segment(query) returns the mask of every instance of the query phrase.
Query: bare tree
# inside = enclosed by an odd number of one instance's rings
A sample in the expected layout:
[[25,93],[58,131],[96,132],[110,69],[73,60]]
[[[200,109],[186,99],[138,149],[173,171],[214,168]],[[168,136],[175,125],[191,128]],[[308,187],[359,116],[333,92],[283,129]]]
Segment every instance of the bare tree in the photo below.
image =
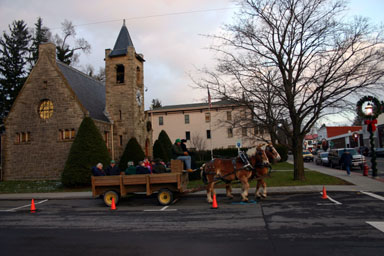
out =
[[[78,61],[79,55],[78,51],[82,51],[85,53],[89,53],[91,48],[90,44],[83,38],[76,38],[76,31],[74,25],[69,20],[64,20],[61,25],[62,25],[62,37],[57,34],[56,33],[53,40],[56,45],[57,53],[57,58],[61,61],[69,65],[76,63]],[[69,42],[67,42],[71,40],[70,39],[74,40],[74,46],[70,46]]]
[[86,66],[82,68],[83,72],[97,80],[103,82],[105,82],[105,69],[104,67],[100,67],[98,73],[95,73],[95,69],[94,68],[91,64],[87,64]]
[[195,134],[191,136],[191,138],[190,142],[191,148],[193,148],[196,153],[196,158],[201,161],[202,159],[203,161],[203,152],[206,148],[206,142],[204,138],[198,134]]
[[378,31],[363,18],[356,18],[352,21],[347,21],[341,16],[346,10],[345,0],[243,0],[234,25],[227,25],[223,34],[212,36],[219,44],[211,48],[220,53],[216,70],[205,72],[206,76],[197,84],[203,89],[207,86],[218,97],[223,97],[242,104],[247,104],[258,120],[271,129],[281,128],[290,140],[294,161],[294,179],[305,180],[302,152],[304,137],[321,117],[330,109],[342,109],[347,105],[349,97],[364,90],[383,86],[384,69],[381,63],[384,56],[382,31]]

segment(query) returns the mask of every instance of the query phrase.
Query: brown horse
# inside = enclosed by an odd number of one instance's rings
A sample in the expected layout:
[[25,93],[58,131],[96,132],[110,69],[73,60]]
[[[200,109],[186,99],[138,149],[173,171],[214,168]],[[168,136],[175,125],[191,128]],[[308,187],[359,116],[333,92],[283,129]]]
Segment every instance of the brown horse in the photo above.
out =
[[[256,188],[255,195],[256,198],[261,197],[266,198],[267,196],[267,185],[264,179],[267,175],[269,171],[269,167],[267,166],[263,166],[259,164],[255,164],[257,165],[253,165],[256,170],[257,176],[257,184]],[[269,143],[266,147],[265,152],[268,158],[269,162],[274,163],[281,160],[281,158],[279,154],[271,143]],[[262,185],[263,189],[263,193],[261,195],[259,191],[259,190]]]
[[[240,180],[242,187],[242,194],[241,192],[242,201],[248,201],[248,195],[249,185],[248,180],[255,174],[254,169],[250,166],[246,166],[243,162],[240,157],[233,159],[222,159],[218,158],[214,159],[202,166],[202,176],[205,180],[207,184],[207,200],[210,204],[212,201],[212,195],[215,194],[214,187],[215,183],[219,181],[223,181],[227,183],[226,188],[226,193],[228,197],[233,198],[232,191],[230,183],[236,179]],[[251,151],[255,153],[250,158],[250,162],[253,166],[259,163],[263,165],[269,165],[268,158],[265,152],[266,144],[255,147],[253,151]]]

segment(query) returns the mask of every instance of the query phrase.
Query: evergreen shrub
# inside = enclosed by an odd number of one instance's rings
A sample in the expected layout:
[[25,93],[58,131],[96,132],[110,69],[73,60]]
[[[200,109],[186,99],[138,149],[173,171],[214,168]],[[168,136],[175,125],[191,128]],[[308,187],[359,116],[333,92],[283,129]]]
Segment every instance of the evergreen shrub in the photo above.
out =
[[100,162],[105,166],[109,163],[111,159],[105,143],[98,129],[90,117],[85,117],[82,122],[70,150],[61,178],[62,184],[67,187],[77,187],[90,185],[91,181],[90,177],[92,176],[91,168]]
[[124,170],[127,168],[127,164],[129,161],[133,161],[136,166],[137,164],[145,158],[145,154],[135,137],[132,137],[128,142],[123,153],[123,154],[120,159],[119,166],[120,170]]
[[158,140],[160,144],[161,144],[164,151],[164,157],[162,160],[167,163],[172,159],[172,146],[173,144],[170,139],[167,133],[163,130],[159,133]]

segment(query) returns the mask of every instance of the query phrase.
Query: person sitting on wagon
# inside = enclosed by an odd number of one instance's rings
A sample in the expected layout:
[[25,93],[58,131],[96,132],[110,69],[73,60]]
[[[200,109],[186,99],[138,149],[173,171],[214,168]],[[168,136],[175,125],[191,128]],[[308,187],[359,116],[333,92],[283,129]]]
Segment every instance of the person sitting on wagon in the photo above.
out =
[[166,173],[167,171],[166,166],[163,164],[162,164],[160,159],[155,159],[157,160],[152,161],[152,172],[155,173],[159,174],[160,173]]
[[193,172],[193,170],[191,168],[191,156],[188,155],[188,152],[184,152],[181,146],[181,141],[180,139],[176,139],[175,142],[172,147],[173,158],[176,159],[184,161],[185,165],[186,168],[188,172]]
[[136,168],[136,174],[148,174],[152,173],[150,171],[145,165],[143,161],[140,161],[138,166]]
[[145,156],[143,163],[144,161],[144,166],[148,168],[152,174],[152,165],[148,158],[146,157]]
[[127,175],[136,174],[136,166],[135,168],[134,163],[133,161],[129,161],[127,164],[128,167],[126,168],[125,173]]
[[102,163],[98,163],[97,165],[92,168],[92,172],[93,176],[106,176],[103,169],[103,165]]
[[118,166],[116,164],[114,160],[113,159],[110,163],[110,165],[106,168],[105,172],[107,176],[120,175],[120,170]]

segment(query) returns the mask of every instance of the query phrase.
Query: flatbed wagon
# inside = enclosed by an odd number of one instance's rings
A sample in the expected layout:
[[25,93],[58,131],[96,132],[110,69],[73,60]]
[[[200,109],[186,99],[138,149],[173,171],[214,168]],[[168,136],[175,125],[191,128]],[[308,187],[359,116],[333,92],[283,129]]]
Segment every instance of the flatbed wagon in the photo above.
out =
[[158,201],[161,205],[169,205],[173,200],[175,193],[183,193],[187,191],[188,177],[188,173],[183,171],[179,171],[175,172],[158,174],[143,174],[106,176],[92,176],[91,180],[92,182],[92,191],[93,197],[103,197],[104,202],[107,206],[111,206],[113,198],[116,205],[119,201],[120,197],[123,197],[130,193],[145,192],[148,197],[154,193],[158,193],[157,197]]

